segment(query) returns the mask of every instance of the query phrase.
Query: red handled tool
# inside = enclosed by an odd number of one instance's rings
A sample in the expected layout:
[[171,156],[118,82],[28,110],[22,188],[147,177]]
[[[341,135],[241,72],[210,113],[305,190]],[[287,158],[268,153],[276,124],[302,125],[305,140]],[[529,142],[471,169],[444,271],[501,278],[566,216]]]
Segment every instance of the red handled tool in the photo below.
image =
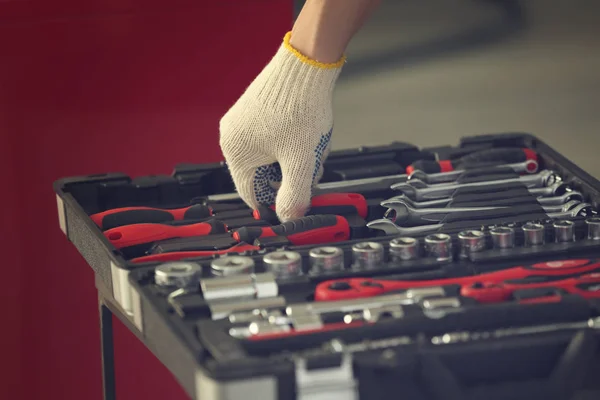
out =
[[[326,214],[345,215],[357,215],[366,219],[368,215],[368,206],[367,201],[363,195],[356,193],[332,193],[314,196],[311,200],[311,205],[306,215],[322,215]],[[275,210],[275,206],[269,207],[261,207],[253,212],[254,219],[261,220],[273,223],[278,223],[278,219]]]
[[576,260],[554,261],[540,263],[528,266],[521,266],[479,275],[435,280],[416,281],[394,280],[381,280],[366,278],[356,278],[332,280],[326,281],[317,285],[315,291],[315,301],[332,301],[361,298],[375,296],[391,291],[408,289],[420,287],[439,286],[456,284],[460,285],[473,284],[480,282],[501,282],[513,279],[523,279],[536,276],[560,276],[577,275],[590,272],[600,268],[599,260],[575,259]]
[[145,223],[141,223],[116,227],[105,231],[104,234],[113,245],[117,249],[158,241],[182,237],[202,236],[206,235],[223,233],[227,233],[227,227],[223,222],[216,220],[209,220],[207,221],[193,224],[177,226],[172,226],[163,224]]
[[[427,173],[431,173],[448,172],[456,170],[466,170],[474,168],[488,167],[495,165],[509,164],[523,162],[529,160],[537,161],[537,155],[534,151],[524,148],[494,148],[475,152],[453,160],[442,160],[438,161],[422,160],[417,161],[406,168],[406,173],[410,174],[417,170]],[[531,168],[537,169],[537,163],[532,163]]]
[[336,215],[312,215],[278,225],[269,227],[244,227],[237,230],[233,233],[233,237],[236,241],[241,242],[252,243],[255,239],[269,237],[280,236],[285,237],[294,245],[305,245],[344,241],[350,239],[350,227],[347,220],[344,217]]
[[164,209],[148,207],[126,207],[113,209],[91,215],[91,219],[103,230],[106,230],[121,226],[142,223],[162,223],[170,221],[189,219],[201,219],[210,217],[213,213],[211,208],[205,205],[197,204],[187,207],[175,209]]

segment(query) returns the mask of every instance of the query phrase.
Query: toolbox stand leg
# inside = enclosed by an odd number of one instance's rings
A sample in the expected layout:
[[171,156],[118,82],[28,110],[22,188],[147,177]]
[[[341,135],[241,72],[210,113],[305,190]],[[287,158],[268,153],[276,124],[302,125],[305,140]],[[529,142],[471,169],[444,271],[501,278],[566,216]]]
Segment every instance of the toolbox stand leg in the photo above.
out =
[[114,356],[113,334],[112,312],[100,299],[99,304],[101,339],[102,361],[103,394],[105,400],[116,400]]

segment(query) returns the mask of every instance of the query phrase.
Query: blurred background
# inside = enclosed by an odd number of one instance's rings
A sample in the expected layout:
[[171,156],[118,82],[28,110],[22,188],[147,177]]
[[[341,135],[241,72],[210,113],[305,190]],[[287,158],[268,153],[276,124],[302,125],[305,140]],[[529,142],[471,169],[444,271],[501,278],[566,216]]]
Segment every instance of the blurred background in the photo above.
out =
[[[48,398],[100,400],[102,396],[98,311],[93,272],[58,227],[53,181],[63,177],[122,171],[132,176],[170,173],[176,163],[207,163],[223,160],[218,144],[218,121],[273,55],[303,2],[296,0],[229,0],[225,1],[161,0],[0,0],[0,168],[2,223],[0,230],[4,285],[0,293],[2,304],[0,398],[20,399]],[[596,0],[386,0],[351,43],[346,64],[335,93],[335,131],[333,146],[337,149],[404,141],[421,146],[456,144],[461,136],[512,131],[532,132],[599,179],[600,115],[600,2]],[[173,377],[121,323],[114,321],[117,397],[125,399],[185,399],[185,395]]]

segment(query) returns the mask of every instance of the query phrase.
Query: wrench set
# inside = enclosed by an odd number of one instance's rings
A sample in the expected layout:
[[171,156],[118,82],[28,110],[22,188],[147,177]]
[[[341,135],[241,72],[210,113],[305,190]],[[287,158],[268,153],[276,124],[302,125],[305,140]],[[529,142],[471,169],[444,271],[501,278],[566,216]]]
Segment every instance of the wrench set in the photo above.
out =
[[[480,363],[475,349],[482,343],[495,343],[513,356],[510,368],[497,367],[496,378],[507,381],[528,350],[536,360],[544,353],[536,338],[550,335],[561,349],[577,347],[572,336],[590,330],[595,344],[600,323],[600,184],[536,138],[518,133],[465,138],[459,147],[446,146],[429,150],[401,144],[332,153],[326,163],[322,182],[316,186],[307,216],[284,223],[278,222],[274,205],[251,210],[235,194],[224,165],[178,167],[172,177],[127,178],[117,174],[66,182],[57,192],[67,213],[60,225],[102,279],[106,279],[122,306],[140,326],[159,326],[175,334],[156,334],[173,345],[194,352],[193,361],[222,381],[286,374],[295,384],[291,398],[284,389],[272,399],[311,397],[313,385],[348,398],[391,398],[356,389],[377,386],[369,377],[372,370],[398,371],[401,354],[452,358],[454,367],[445,364],[422,379],[433,379],[427,386],[436,385],[443,374],[459,379],[471,379],[484,389],[480,398],[489,398],[493,386],[481,371],[466,367]],[[409,398],[445,399],[444,393],[428,397],[421,393]],[[543,390],[538,387],[521,398],[535,398]],[[76,204],[78,218],[68,217],[70,204]],[[98,254],[108,254],[108,262],[98,259]],[[327,378],[332,371],[344,378]],[[452,398],[468,398],[464,391]]]

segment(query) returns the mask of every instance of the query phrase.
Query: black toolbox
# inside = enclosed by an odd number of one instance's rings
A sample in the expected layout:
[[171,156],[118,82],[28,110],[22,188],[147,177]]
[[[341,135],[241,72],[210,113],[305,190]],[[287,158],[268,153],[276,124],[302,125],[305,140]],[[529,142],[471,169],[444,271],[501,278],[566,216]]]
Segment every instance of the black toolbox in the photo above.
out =
[[[84,257],[149,348],[174,375],[191,398],[212,400],[265,399],[545,399],[600,398],[600,273],[600,220],[594,216],[600,204],[600,182],[531,134],[505,133],[462,138],[460,145],[421,149],[405,143],[332,152],[325,164],[325,172],[316,196],[338,193],[361,194],[362,206],[342,216],[316,215],[271,230],[272,219],[265,219],[241,205],[224,164],[178,165],[171,176],[150,176],[133,179],[118,173],[68,178],[55,182],[60,227]],[[215,231],[207,236],[148,235],[148,243],[114,246],[124,235],[120,228],[134,226],[147,234],[157,224],[182,232],[194,224]],[[334,225],[343,219],[342,234],[325,243],[319,235],[302,231],[317,226]],[[499,162],[493,155],[504,150],[522,151],[526,158]],[[121,219],[99,218],[109,210],[127,207]],[[411,181],[401,176],[411,164],[427,172],[414,172]],[[532,160],[538,170],[520,170],[514,166]],[[240,232],[234,241],[227,228]]]

